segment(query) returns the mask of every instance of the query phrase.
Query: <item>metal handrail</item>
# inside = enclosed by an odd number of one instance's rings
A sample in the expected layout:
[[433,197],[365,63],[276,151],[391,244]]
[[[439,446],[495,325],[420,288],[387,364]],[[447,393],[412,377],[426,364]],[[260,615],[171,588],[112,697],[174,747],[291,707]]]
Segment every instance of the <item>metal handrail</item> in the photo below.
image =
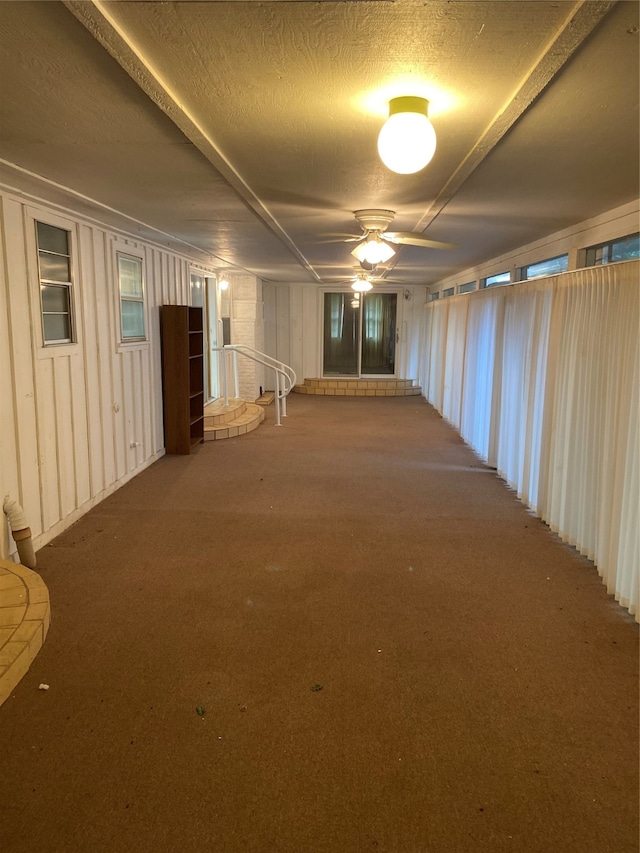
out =
[[297,377],[295,372],[291,366],[249,345],[243,344],[237,344],[235,345],[226,345],[224,349],[229,349],[246,354],[252,353],[270,363],[265,366],[269,366],[282,372],[288,381],[289,387],[286,389],[285,396],[289,394],[297,382]]
[[248,345],[238,344],[236,345],[225,345],[221,347],[212,347],[212,352],[223,352],[223,369],[222,373],[224,405],[228,405],[229,398],[228,391],[228,354],[233,356],[233,375],[235,396],[239,397],[239,390],[237,360],[238,353],[266,367],[274,370],[275,382],[275,426],[281,426],[281,408],[283,417],[287,416],[286,398],[296,384],[297,378],[294,370],[288,365]]

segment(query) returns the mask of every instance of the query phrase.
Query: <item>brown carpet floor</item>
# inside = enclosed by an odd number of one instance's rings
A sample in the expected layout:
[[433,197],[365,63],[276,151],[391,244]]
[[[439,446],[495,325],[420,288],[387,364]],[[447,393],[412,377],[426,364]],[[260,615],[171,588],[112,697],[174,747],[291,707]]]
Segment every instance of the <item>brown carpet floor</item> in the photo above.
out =
[[627,853],[638,850],[638,630],[632,619],[609,598],[593,566],[562,543],[532,515],[421,398],[351,399],[292,397],[284,427],[274,428],[272,408],[264,425],[246,437],[206,444],[190,457],[165,457],[106,500],[38,554],[39,568],[51,592],[53,621],[46,644],[28,673],[0,711],[0,849],[4,853],[194,851],[272,853]]

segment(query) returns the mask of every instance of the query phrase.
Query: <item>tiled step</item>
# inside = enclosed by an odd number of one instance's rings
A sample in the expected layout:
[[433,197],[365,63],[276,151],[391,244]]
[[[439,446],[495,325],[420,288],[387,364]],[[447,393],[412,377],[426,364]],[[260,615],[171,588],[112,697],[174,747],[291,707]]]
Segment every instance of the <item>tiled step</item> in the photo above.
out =
[[255,400],[255,403],[262,406],[267,406],[271,405],[274,401],[275,397],[275,391],[265,391],[260,397]]
[[44,642],[50,624],[50,605],[47,587],[37,573],[21,565],[8,560],[0,560],[0,706],[7,699],[20,680],[24,676]]
[[415,384],[413,380],[407,379],[316,379],[305,379],[303,384],[294,386],[294,392],[308,395],[331,396],[359,396],[374,397],[403,396],[419,396],[422,392],[421,387]]
[[265,407],[236,398],[229,399],[229,403],[226,407],[221,399],[206,405],[204,411],[204,441],[210,441],[231,438],[246,434],[256,428],[265,418]]

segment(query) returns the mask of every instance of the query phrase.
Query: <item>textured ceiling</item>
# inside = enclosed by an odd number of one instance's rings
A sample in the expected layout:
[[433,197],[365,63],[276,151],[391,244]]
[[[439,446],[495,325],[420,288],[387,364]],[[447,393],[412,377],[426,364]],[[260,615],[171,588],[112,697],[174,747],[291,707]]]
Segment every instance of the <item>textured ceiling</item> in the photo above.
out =
[[[336,235],[359,234],[353,210],[379,206],[397,211],[393,230],[423,230],[429,238],[454,242],[458,248],[442,251],[410,247],[400,249],[388,272],[398,281],[428,283],[638,197],[638,3],[630,2],[415,2],[411,0],[355,2],[22,2],[0,3],[0,154],[4,184],[25,186],[42,196],[45,177],[47,197],[80,210],[93,199],[103,205],[103,219],[125,213],[132,231],[194,252],[217,267],[240,267],[268,280],[301,282],[346,279],[356,262]],[[390,173],[379,161],[375,144],[391,96],[414,93],[428,98],[439,145],[432,163],[415,176]]]

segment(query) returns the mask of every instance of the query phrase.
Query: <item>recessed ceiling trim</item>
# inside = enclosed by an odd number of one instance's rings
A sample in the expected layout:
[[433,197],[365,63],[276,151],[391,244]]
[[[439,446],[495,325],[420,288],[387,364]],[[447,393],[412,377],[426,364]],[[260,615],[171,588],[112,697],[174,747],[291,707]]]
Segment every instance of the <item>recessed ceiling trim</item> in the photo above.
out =
[[186,137],[205,157],[237,193],[242,200],[297,259],[307,272],[319,282],[321,278],[287,233],[260,200],[195,119],[181,103],[179,97],[162,78],[122,27],[111,15],[106,4],[100,0],[63,0],[63,4],[115,60],[155,105],[164,112]]

